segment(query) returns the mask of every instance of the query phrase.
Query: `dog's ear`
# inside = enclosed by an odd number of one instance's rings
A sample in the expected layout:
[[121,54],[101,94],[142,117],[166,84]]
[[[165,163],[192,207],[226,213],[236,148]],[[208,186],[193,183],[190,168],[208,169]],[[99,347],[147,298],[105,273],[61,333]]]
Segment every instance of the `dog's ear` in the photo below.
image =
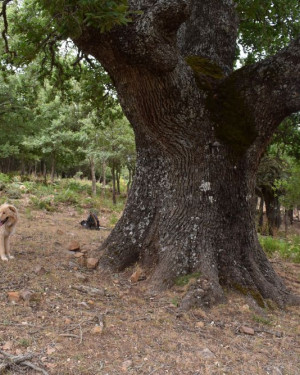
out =
[[17,213],[17,211],[15,207],[11,205],[8,206],[8,207],[12,212]]

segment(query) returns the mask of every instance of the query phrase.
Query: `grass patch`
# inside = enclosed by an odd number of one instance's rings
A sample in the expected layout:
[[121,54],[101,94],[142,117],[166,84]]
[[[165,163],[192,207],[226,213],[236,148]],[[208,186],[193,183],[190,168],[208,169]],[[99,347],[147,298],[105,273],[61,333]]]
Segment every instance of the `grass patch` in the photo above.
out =
[[286,239],[279,238],[268,236],[261,236],[260,234],[259,239],[260,243],[266,253],[270,256],[277,254],[283,258],[288,259],[296,263],[300,263],[300,236],[291,236]]
[[20,339],[18,343],[19,345],[25,348],[29,347],[31,344],[30,340],[23,338],[24,339]]
[[258,323],[266,325],[272,325],[272,324],[271,320],[254,314],[253,313],[252,318],[253,320]]
[[186,285],[193,279],[200,277],[201,273],[200,272],[196,272],[191,274],[181,276],[176,278],[175,281],[175,285],[180,286],[184,286]]

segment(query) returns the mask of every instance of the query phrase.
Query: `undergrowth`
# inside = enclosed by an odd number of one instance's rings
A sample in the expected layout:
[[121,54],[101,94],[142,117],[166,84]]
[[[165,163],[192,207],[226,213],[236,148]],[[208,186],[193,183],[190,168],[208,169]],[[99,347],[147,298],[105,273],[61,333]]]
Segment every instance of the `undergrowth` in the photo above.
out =
[[278,254],[283,258],[288,259],[296,263],[300,263],[300,236],[295,235],[287,237],[287,239],[268,236],[263,236],[259,235],[259,239],[260,243],[264,250],[267,255],[272,256]]
[[[45,181],[32,178],[24,179],[18,176],[11,176],[0,173],[0,203],[9,202],[18,206],[18,200],[24,197],[29,197],[29,209],[45,210],[49,212],[58,211],[61,205],[73,206],[79,212],[83,212],[87,210],[93,210],[97,212],[104,210],[112,212],[112,219],[110,224],[113,226],[117,222],[119,215],[123,210],[127,198],[122,195],[116,197],[117,202],[113,205],[111,189],[102,187],[98,182],[97,187],[97,192],[96,197],[92,195],[91,181],[76,179],[62,179],[58,180],[53,183],[45,183]],[[124,192],[126,188],[125,185],[122,187]]]

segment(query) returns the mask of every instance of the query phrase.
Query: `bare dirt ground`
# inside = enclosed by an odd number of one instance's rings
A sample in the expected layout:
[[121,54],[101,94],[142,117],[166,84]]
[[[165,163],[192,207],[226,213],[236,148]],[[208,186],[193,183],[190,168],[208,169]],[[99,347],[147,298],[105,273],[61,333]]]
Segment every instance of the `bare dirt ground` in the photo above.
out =
[[[184,287],[175,287],[170,291],[160,294],[150,294],[147,290],[147,280],[131,284],[129,279],[134,269],[118,274],[110,274],[101,270],[89,270],[78,263],[78,258],[66,249],[71,240],[78,240],[87,257],[95,255],[100,242],[108,235],[107,231],[88,231],[78,224],[86,215],[80,215],[71,208],[59,213],[48,213],[40,211],[28,212],[24,207],[20,209],[20,221],[12,242],[12,249],[15,259],[7,263],[0,262],[0,365],[6,353],[10,355],[20,355],[34,353],[31,363],[44,370],[44,374],[68,375],[125,374],[169,375],[245,374],[300,375],[299,308],[289,307],[285,311],[262,309],[247,297],[233,292],[228,292],[228,304],[218,306],[206,311],[198,309],[182,314],[176,306],[182,295]],[[279,259],[272,259],[274,266],[294,292],[300,294],[300,265],[285,262]],[[28,366],[12,365],[4,374],[41,374]],[[86,293],[74,288],[84,286],[99,288],[98,294]],[[8,292],[25,292],[24,299],[10,300]],[[251,327],[255,334],[247,334],[240,331],[243,326]],[[102,226],[108,222],[108,213],[100,217]],[[44,267],[38,271],[37,266]]]

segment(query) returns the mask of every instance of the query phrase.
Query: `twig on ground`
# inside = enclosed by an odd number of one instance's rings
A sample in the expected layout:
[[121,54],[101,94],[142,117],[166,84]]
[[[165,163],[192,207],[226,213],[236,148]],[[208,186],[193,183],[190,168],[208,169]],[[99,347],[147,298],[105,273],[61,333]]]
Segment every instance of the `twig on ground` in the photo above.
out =
[[80,335],[80,339],[79,344],[81,344],[83,340],[83,333],[81,325],[79,324]]
[[81,292],[86,293],[93,296],[105,296],[105,291],[103,288],[102,290],[100,289],[87,286],[83,285],[72,285],[72,288]]
[[44,370],[36,366],[29,361],[31,359],[34,357],[34,353],[30,353],[23,355],[15,356],[7,353],[4,351],[0,350],[0,354],[5,358],[2,358],[3,362],[4,363],[0,363],[0,374],[4,374],[6,370],[15,365],[27,366],[37,371],[41,372],[45,375],[49,374]]
[[48,372],[41,368],[28,361],[26,361],[21,363],[22,366],[26,366],[31,368],[38,372],[40,372],[45,375],[49,375]]
[[65,333],[67,334],[60,334],[59,336],[65,337],[69,337],[80,338],[80,336],[75,334],[69,334]]
[[161,366],[159,367],[156,369],[155,369],[150,373],[148,374],[150,375],[154,374],[156,372],[164,367],[165,366]]

